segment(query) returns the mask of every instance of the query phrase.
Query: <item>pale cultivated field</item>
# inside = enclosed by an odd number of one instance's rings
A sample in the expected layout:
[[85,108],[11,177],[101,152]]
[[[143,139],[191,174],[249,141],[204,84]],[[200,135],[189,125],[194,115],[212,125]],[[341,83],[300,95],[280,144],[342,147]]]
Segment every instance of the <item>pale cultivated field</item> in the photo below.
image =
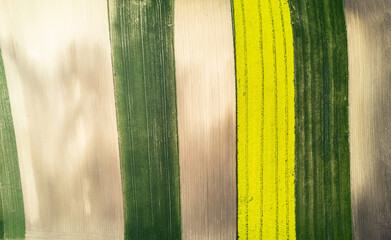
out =
[[236,239],[236,154],[235,117],[236,111],[235,92],[234,54],[232,29],[231,6],[229,0],[176,0],[175,5],[175,53],[178,100],[178,116],[182,213],[182,226],[184,239],[208,239],[215,240]]
[[347,22],[349,53],[349,75],[350,133],[351,155],[351,177],[352,195],[353,229],[355,239],[391,239],[391,233],[391,101],[391,2],[387,0],[376,0],[372,1],[360,0],[345,0],[345,10]]
[[123,239],[123,213],[120,171],[111,63],[106,0],[60,0],[56,1],[46,0],[2,0],[0,4],[0,39],[7,79],[17,142],[25,209],[27,239]]

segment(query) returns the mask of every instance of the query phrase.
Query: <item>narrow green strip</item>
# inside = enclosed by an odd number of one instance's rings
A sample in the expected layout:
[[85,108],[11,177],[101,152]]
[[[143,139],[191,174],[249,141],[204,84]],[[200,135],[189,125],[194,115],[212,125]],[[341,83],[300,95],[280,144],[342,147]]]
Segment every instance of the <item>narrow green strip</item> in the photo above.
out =
[[297,239],[352,239],[350,187],[348,108],[348,88],[347,43],[345,20],[342,0],[290,0],[294,40],[296,128],[296,225]]
[[2,201],[2,194],[0,190],[0,239],[4,239],[4,227],[3,216]]
[[0,207],[1,211],[0,224],[0,238],[8,239],[19,238],[24,238],[25,234],[25,224],[23,198],[21,184],[19,168],[16,142],[12,117],[9,97],[4,68],[0,52],[0,182],[1,202]]
[[149,1],[129,0],[125,1],[115,0],[109,0],[109,13],[113,68],[118,127],[124,204],[125,232],[125,239],[181,239],[180,190],[178,145],[175,68],[173,43],[174,39],[173,24],[174,17],[173,8],[174,0]]

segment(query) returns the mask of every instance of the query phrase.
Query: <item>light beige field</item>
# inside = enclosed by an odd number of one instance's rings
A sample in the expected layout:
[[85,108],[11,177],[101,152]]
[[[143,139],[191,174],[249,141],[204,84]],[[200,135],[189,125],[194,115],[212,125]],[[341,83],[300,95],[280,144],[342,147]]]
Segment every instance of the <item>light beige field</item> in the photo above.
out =
[[187,240],[198,239],[224,240],[236,238],[236,118],[234,56],[231,10],[230,0],[175,0],[175,53],[178,102],[178,118],[181,188],[183,238]]
[[353,225],[354,239],[389,239],[391,235],[391,203],[390,199],[391,187],[391,67],[391,2],[387,0],[375,0],[371,1],[361,0],[345,0],[345,11],[347,23],[349,55],[349,85],[351,164],[351,182]]
[[106,1],[102,0],[33,0],[29,1],[15,0],[1,0],[0,5],[0,39],[10,96],[16,135],[25,209],[27,239],[123,239],[123,209],[115,110]]

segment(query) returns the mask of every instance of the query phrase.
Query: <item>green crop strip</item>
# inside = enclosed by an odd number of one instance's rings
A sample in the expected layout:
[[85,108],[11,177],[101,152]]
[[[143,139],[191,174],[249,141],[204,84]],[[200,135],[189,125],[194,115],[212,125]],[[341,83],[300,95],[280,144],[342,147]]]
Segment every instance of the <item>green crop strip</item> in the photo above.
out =
[[181,239],[180,187],[179,168],[177,118],[176,91],[174,52],[174,15],[173,10],[174,4],[173,0],[150,1],[129,0],[125,1],[109,0],[109,17],[115,93],[119,139],[124,206],[125,234],[125,239]]
[[348,78],[347,39],[343,4],[343,0],[290,0],[294,41],[295,83],[296,137],[296,225],[297,239],[352,239],[350,187],[348,108]]
[[0,239],[4,239],[4,227],[3,216],[2,201],[2,195],[0,191]]
[[0,220],[0,239],[24,238],[25,234],[25,224],[23,198],[21,185],[17,149],[9,97],[4,68],[0,52],[0,186],[1,198],[0,211],[1,215]]

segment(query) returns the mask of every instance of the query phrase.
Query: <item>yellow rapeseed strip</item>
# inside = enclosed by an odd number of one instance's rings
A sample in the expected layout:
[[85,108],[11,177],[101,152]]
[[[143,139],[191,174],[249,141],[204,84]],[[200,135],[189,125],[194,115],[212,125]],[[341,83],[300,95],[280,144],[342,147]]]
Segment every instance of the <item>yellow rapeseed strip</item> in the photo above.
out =
[[294,85],[293,40],[289,6],[287,0],[234,0],[235,43],[236,53],[237,95],[237,117],[238,157],[237,161],[238,175],[238,231],[239,239],[295,239],[294,155],[295,143],[294,128],[295,124],[294,99]]

